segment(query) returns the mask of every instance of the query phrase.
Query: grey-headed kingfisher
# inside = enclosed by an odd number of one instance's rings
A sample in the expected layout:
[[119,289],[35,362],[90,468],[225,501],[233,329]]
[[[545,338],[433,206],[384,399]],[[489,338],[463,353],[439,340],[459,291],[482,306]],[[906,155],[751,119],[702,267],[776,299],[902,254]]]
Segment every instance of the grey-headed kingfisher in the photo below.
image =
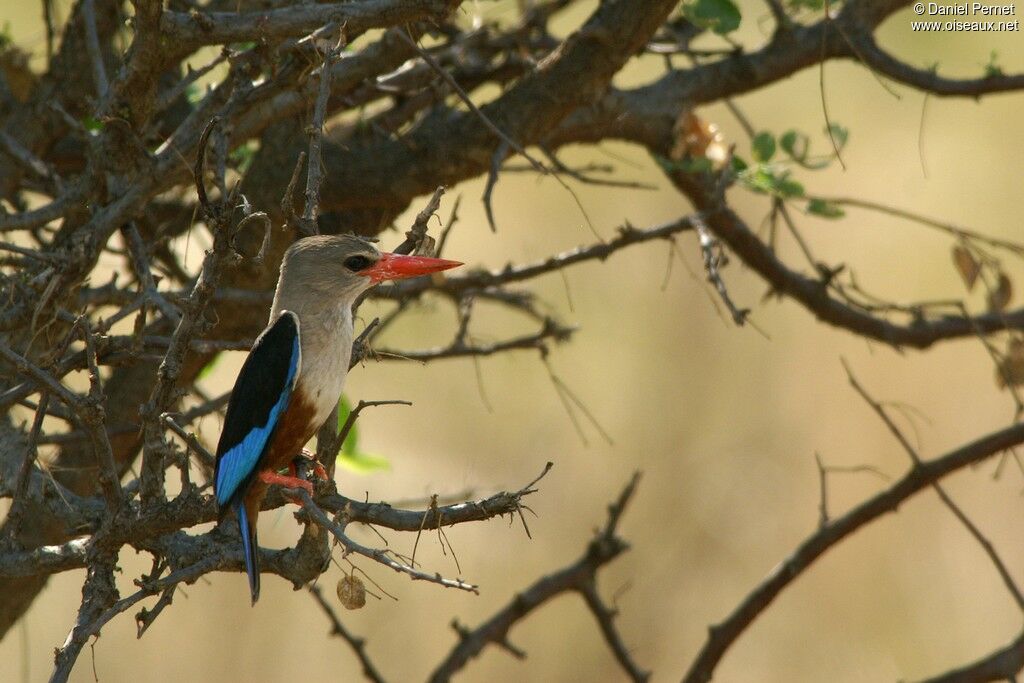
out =
[[257,536],[257,516],[270,484],[311,489],[308,481],[278,473],[290,465],[338,404],[349,368],[353,335],[352,305],[360,294],[381,281],[409,278],[442,271],[462,264],[438,258],[381,253],[372,243],[351,235],[310,236],[296,241],[284,254],[267,328],[257,338],[234,384],[216,454],[215,493],[221,520],[230,509],[237,515],[253,604],[258,599],[260,587]]

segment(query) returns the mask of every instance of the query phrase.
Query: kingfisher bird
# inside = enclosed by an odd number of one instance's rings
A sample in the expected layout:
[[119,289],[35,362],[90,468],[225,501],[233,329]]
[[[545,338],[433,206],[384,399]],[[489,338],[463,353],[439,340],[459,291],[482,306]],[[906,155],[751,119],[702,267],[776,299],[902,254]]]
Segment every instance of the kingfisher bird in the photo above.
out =
[[403,279],[443,271],[463,264],[439,258],[382,253],[367,240],[351,235],[318,235],[297,240],[284,254],[267,328],[256,339],[232,389],[216,454],[214,486],[221,521],[230,509],[237,516],[253,605],[258,600],[260,585],[256,519],[270,484],[313,491],[309,481],[279,474],[279,470],[289,466],[339,403],[349,367],[353,337],[352,305],[360,294],[381,281]]

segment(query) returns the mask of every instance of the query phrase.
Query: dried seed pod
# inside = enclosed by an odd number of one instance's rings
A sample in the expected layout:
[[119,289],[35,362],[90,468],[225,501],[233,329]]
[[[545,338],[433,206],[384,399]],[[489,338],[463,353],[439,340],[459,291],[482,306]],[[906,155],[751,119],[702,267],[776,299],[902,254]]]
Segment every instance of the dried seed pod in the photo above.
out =
[[1010,279],[1005,273],[999,272],[997,287],[988,294],[988,304],[990,312],[1001,312],[1005,310],[1012,299],[1013,293],[1013,287]]
[[352,610],[362,608],[366,602],[366,591],[362,580],[353,574],[344,576],[338,581],[337,588],[337,594],[340,602],[347,609]]
[[955,245],[952,252],[954,264],[962,279],[968,291],[972,290],[976,282],[981,270],[981,266],[977,260],[968,249],[960,245]]
[[996,385],[1001,389],[1008,385],[1017,386],[1024,385],[1024,337],[1013,336],[1009,339],[1006,353],[1002,358],[996,371]]

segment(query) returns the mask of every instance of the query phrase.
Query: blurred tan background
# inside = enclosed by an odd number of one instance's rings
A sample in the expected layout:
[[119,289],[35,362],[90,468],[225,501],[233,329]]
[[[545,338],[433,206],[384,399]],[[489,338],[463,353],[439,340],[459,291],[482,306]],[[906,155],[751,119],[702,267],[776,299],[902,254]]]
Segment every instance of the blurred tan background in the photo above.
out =
[[[347,627],[368,640],[369,653],[389,681],[422,680],[455,642],[451,619],[474,627],[538,577],[578,558],[610,502],[636,468],[646,475],[621,528],[634,548],[600,574],[601,593],[621,609],[618,625],[635,658],[659,680],[678,680],[704,640],[708,624],[719,620],[818,524],[817,451],[828,465],[869,465],[897,478],[907,460],[884,427],[847,385],[839,359],[844,357],[875,397],[912,406],[922,453],[931,456],[1009,423],[1014,410],[1009,395],[996,389],[991,361],[977,339],[946,343],[930,351],[901,353],[824,326],[792,302],[760,304],[766,285],[735,261],[724,272],[732,294],[770,338],[723,321],[710,301],[693,235],[678,243],[696,278],[677,262],[663,291],[668,244],[649,244],[567,271],[573,307],[557,274],[532,286],[579,334],[551,356],[551,364],[615,440],[610,446],[586,423],[588,446],[582,445],[536,353],[518,353],[479,362],[491,413],[480,396],[471,360],[430,363],[368,362],[349,377],[351,399],[408,399],[415,406],[368,410],[360,422],[365,449],[389,457],[393,469],[366,477],[339,471],[339,487],[348,495],[393,501],[472,488],[476,497],[525,484],[551,459],[556,466],[530,500],[532,541],[517,521],[496,520],[447,530],[466,578],[481,585],[480,597],[419,583],[359,560],[398,601],[371,599],[365,609],[341,614]],[[867,681],[918,678],[979,657],[1017,637],[1022,618],[981,550],[930,492],[831,551],[775,603],[734,646],[717,671],[720,681]],[[1021,212],[1024,95],[929,101],[922,126],[922,95],[900,86],[897,100],[857,63],[828,63],[825,74],[830,117],[852,131],[844,156],[848,169],[796,174],[810,192],[872,199],[1007,238],[1024,240]],[[113,621],[77,665],[73,680],[132,681],[189,681],[358,680],[359,666],[309,596],[270,576],[253,610],[242,574],[218,574],[185,589],[141,641],[129,613]],[[797,219],[820,259],[852,266],[868,291],[905,301],[964,297],[947,237],[912,224],[851,209],[845,220]],[[452,189],[441,207],[445,219],[458,193],[464,200],[447,255],[476,266],[538,259],[593,239],[572,199],[555,181],[504,173],[494,193],[499,233],[486,229],[479,180]],[[569,594],[544,607],[511,631],[510,641],[530,654],[522,663],[493,646],[466,668],[461,681],[619,680],[623,679],[583,601]],[[565,161],[619,163],[622,176],[657,184],[653,192],[574,186],[605,238],[625,219],[640,227],[677,217],[689,209],[640,149],[609,143],[603,150],[567,149]],[[76,614],[83,572],[57,575],[19,627],[0,643],[0,681],[44,680]],[[887,21],[880,42],[917,66],[940,62],[943,74],[978,76],[994,49],[1006,73],[1024,71],[1024,44],[1019,33],[918,35],[905,11]],[[948,491],[992,539],[1017,578],[1024,581],[1022,473],[1011,462],[996,481],[994,460],[950,479]],[[827,149],[816,68],[737,101],[760,130],[803,129],[820,152]],[[388,333],[381,344],[408,349],[446,343],[455,317],[439,302]],[[841,513],[885,484],[869,474],[847,474],[830,479],[830,510]],[[42,47],[37,6],[5,2],[0,17],[29,47]],[[481,306],[472,333],[484,340],[528,329],[525,322]],[[298,538],[290,510],[262,515],[261,543],[282,548]],[[763,3],[743,2],[742,39],[756,45],[771,27]],[[749,157],[749,146],[734,118],[720,105],[699,110]],[[752,226],[760,224],[768,201],[737,189],[730,199]],[[418,555],[429,569],[456,574],[431,535],[421,540]],[[229,386],[243,357],[229,355],[205,383],[213,391]],[[642,83],[660,74],[660,60],[649,60],[622,73],[620,85]],[[124,595],[150,560],[127,551],[122,557]],[[391,546],[410,553],[415,536],[389,533]],[[486,16],[507,11],[506,3],[466,4]],[[219,427],[215,419],[204,424],[203,438],[215,444]],[[321,582],[331,599],[339,571],[333,568]],[[783,255],[802,264],[790,240],[782,237]],[[1008,271],[1023,285],[1021,264],[1007,261]]]

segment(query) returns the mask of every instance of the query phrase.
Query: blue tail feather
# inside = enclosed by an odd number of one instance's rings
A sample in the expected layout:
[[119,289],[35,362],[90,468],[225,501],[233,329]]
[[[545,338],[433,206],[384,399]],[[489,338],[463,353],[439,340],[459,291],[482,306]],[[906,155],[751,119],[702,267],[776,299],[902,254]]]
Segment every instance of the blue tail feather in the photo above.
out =
[[255,528],[251,527],[243,500],[234,505],[239,524],[247,573],[251,592],[251,596],[253,605],[258,600],[260,589],[260,574],[258,560],[258,547]]

